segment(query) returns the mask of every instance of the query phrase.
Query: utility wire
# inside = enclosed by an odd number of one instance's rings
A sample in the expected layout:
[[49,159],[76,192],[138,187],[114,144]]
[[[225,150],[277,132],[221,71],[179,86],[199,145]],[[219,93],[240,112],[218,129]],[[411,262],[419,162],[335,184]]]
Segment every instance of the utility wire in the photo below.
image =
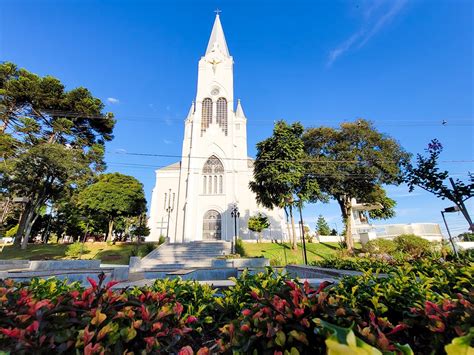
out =
[[[169,158],[192,159],[209,159],[209,156],[191,156],[191,157],[179,155],[167,154],[145,153],[121,152],[112,152],[115,154],[122,155],[141,156],[152,157]],[[321,160],[319,161],[308,159],[292,160],[290,161],[297,162],[315,164],[321,164],[344,163],[355,163],[362,164],[360,163],[383,162],[393,162],[389,160],[375,159],[371,161],[347,160],[333,160],[325,161]],[[254,161],[254,158],[243,158],[221,157],[220,160],[239,161]],[[440,163],[474,163],[474,160],[444,160]],[[286,162],[289,160],[281,159],[260,159],[260,161],[271,162]]]
[[[467,126],[474,126],[474,121],[471,119],[445,119],[428,120],[390,119],[385,120],[381,119],[367,119],[371,122],[375,123],[379,122],[383,125],[404,126]],[[142,122],[171,121],[178,121],[185,122],[184,118],[142,115],[133,114],[131,115],[126,115],[122,118],[113,117],[119,120]],[[93,119],[110,120],[110,118],[105,115],[89,115],[70,111],[52,110],[45,110],[45,113],[52,115],[76,118],[84,118]],[[247,124],[254,122],[274,122],[284,119],[282,118],[269,118],[267,119],[248,119]],[[337,122],[350,122],[346,119],[342,120],[334,120],[325,119],[321,120],[317,120],[314,124],[319,124],[323,123],[332,124],[337,124]],[[301,120],[301,122],[309,122],[306,120]]]

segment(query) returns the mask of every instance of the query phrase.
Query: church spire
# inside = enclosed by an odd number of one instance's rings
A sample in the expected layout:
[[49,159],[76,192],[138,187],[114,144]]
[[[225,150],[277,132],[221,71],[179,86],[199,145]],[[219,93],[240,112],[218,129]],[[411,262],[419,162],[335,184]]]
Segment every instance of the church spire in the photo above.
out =
[[206,54],[207,55],[218,50],[225,56],[228,57],[230,56],[225,38],[219,15],[220,10],[216,10],[216,16],[215,20],[207,47]]
[[238,101],[236,111],[236,117],[241,118],[245,118],[245,114],[244,114],[240,99],[238,99]]

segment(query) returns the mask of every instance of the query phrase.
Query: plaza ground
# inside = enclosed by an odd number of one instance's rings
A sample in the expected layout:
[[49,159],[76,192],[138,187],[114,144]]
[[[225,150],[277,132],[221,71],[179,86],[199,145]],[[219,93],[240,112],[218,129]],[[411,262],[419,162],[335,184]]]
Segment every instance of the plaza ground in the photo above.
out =
[[[264,257],[271,260],[272,265],[304,264],[302,243],[298,243],[298,250],[292,250],[289,243],[255,243],[243,242],[246,257]],[[15,248],[11,245],[6,245],[0,255],[0,259],[54,260],[71,259],[66,254],[68,244],[60,244],[52,243],[50,244],[30,244],[26,250]],[[84,260],[99,259],[106,264],[116,264],[127,265],[132,252],[138,246],[133,243],[119,243],[113,244],[102,242],[96,242],[92,243],[85,243],[85,249],[87,250],[80,258]],[[308,263],[325,258],[336,256],[337,252],[340,248],[338,243],[326,243],[306,243]],[[139,255],[144,256],[147,252],[147,245],[143,243],[139,245]],[[356,243],[355,247],[359,249],[360,245]]]
[[[304,264],[302,243],[298,243],[298,250],[292,250],[290,243],[254,243],[244,242],[243,244],[247,257],[264,257],[270,259],[273,265],[300,264]],[[340,248],[338,243],[331,243],[306,243],[308,263],[328,257],[335,256]],[[354,248],[360,248],[360,244],[356,243]]]
[[[6,245],[0,255],[0,259],[17,259],[40,260],[51,260],[70,259],[65,255],[68,244],[52,244],[30,244],[26,250],[15,248],[11,245]],[[125,265],[129,263],[129,259],[133,249],[135,248],[137,244],[131,243],[123,243],[109,244],[105,242],[95,242],[93,243],[85,243],[85,247],[88,251],[81,256],[81,259],[99,259],[106,264],[120,264]],[[139,245],[140,252],[145,253],[147,245],[143,243]]]

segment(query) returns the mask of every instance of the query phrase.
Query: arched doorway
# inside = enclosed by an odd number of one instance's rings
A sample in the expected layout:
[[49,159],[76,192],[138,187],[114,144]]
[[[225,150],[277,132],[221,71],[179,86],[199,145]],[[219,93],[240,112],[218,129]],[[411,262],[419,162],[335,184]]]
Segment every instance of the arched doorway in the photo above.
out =
[[203,223],[203,240],[221,240],[221,216],[219,212],[215,210],[209,210],[204,214]]

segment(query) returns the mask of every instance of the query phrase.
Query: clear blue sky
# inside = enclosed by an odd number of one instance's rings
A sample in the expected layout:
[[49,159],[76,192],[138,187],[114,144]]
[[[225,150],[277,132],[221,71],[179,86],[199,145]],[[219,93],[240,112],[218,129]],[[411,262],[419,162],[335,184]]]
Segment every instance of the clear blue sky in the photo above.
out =
[[[85,86],[107,103],[107,110],[114,112],[118,120],[113,141],[106,146],[109,171],[117,171],[137,177],[144,185],[149,200],[154,182],[154,167],[166,165],[176,160],[172,158],[136,157],[119,153],[130,152],[180,155],[184,118],[195,95],[198,60],[205,50],[217,7],[222,10],[221,17],[229,48],[235,60],[235,93],[242,101],[248,120],[249,155],[254,156],[256,143],[270,135],[274,120],[300,121],[306,126],[331,125],[361,117],[373,120],[378,128],[394,137],[410,152],[422,152],[431,138],[438,138],[446,148],[442,160],[473,160],[473,2],[468,0],[290,1],[59,1],[43,1],[1,0],[0,5],[0,60],[9,60],[40,75],[50,74],[62,80],[68,87]],[[450,204],[422,191],[409,194],[405,186],[388,188],[389,195],[397,201],[397,217],[386,223],[441,222],[439,211]],[[319,204],[305,208],[305,216],[312,228],[319,213],[341,229],[340,212],[335,204]],[[473,163],[442,163],[453,175],[463,177],[474,168]],[[462,216],[449,215],[453,228],[460,233],[467,228]]]

